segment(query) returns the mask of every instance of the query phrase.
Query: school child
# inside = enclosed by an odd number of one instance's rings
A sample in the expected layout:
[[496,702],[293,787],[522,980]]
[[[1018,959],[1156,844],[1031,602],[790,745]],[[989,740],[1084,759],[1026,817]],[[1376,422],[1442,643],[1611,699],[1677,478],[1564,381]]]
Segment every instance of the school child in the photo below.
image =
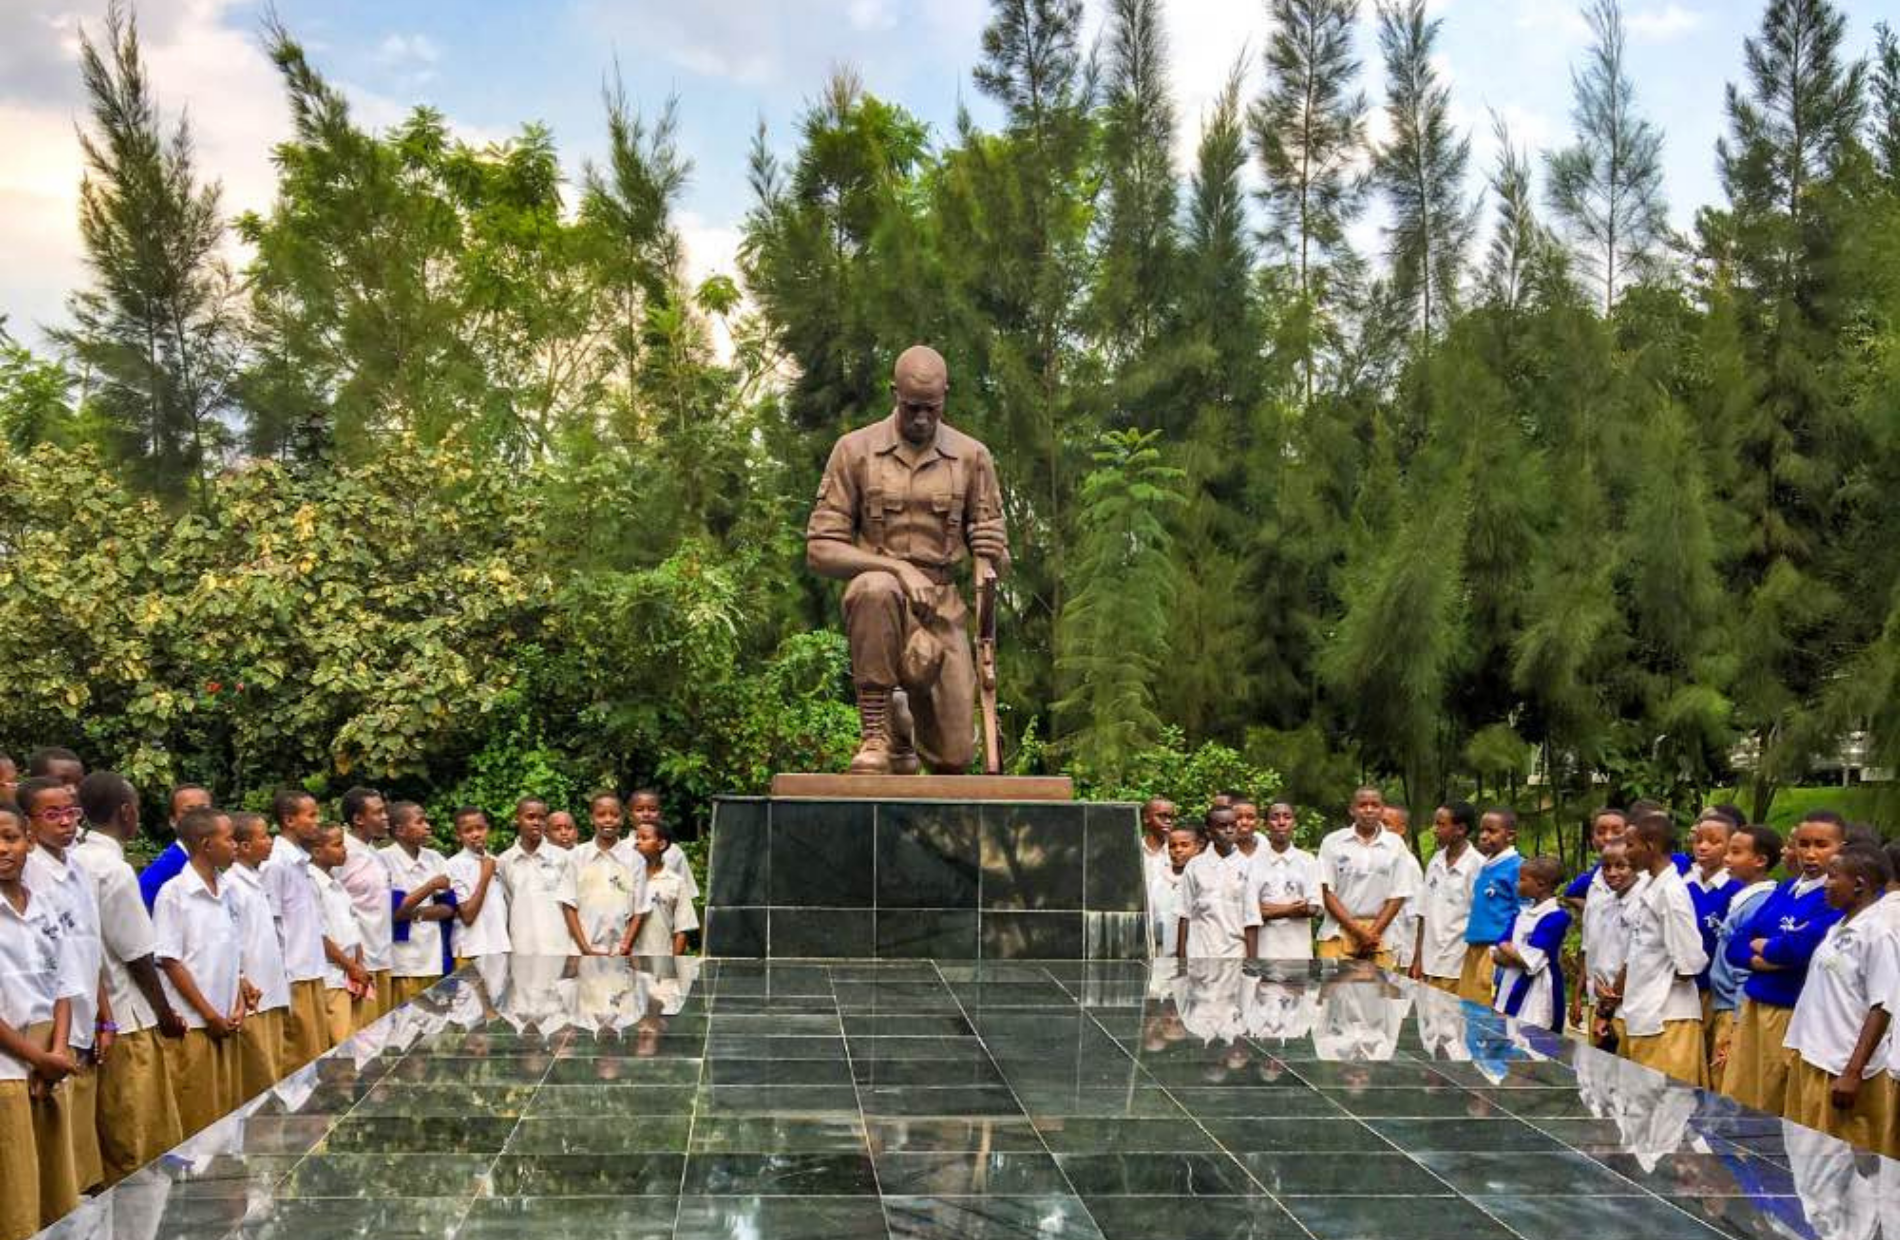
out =
[[455,811],[454,828],[461,849],[444,864],[456,899],[456,915],[451,924],[451,951],[457,968],[476,960],[502,955],[510,950],[508,934],[508,897],[497,875],[498,861],[488,852],[489,824],[485,811],[467,805]]
[[1522,861],[1515,847],[1516,821],[1513,811],[1497,807],[1481,814],[1476,847],[1484,859],[1477,875],[1465,932],[1466,952],[1457,994],[1467,1001],[1491,1007],[1495,975],[1490,948],[1510,935],[1520,908],[1518,877]]
[[189,812],[179,825],[179,838],[188,853],[188,867],[163,888],[154,911],[157,956],[172,1003],[188,1025],[184,1036],[165,1045],[182,1132],[188,1138],[225,1115],[239,1091],[235,1036],[245,1015],[240,987],[242,947],[238,908],[220,874],[234,863],[235,851],[229,819],[207,808]]
[[1736,1010],[1749,971],[1732,963],[1726,951],[1735,935],[1776,888],[1770,876],[1779,864],[1783,845],[1778,833],[1766,826],[1741,826],[1730,833],[1724,863],[1727,872],[1740,885],[1734,893],[1719,929],[1709,974],[1710,1019],[1707,1038],[1710,1063],[1710,1088],[1725,1093],[1726,1067],[1732,1047]]
[[394,933],[392,887],[387,861],[382,851],[389,839],[389,811],[387,801],[378,790],[360,786],[346,790],[340,802],[340,814],[345,830],[346,861],[333,873],[350,897],[361,940],[362,966],[369,974],[371,986],[353,1005],[352,1028],[361,1029],[372,1023],[393,1005],[391,973]]
[[1177,811],[1174,803],[1156,796],[1145,803],[1141,812],[1141,844],[1145,869],[1151,874],[1170,865],[1169,839],[1175,825]]
[[284,789],[275,796],[272,809],[279,833],[260,872],[277,931],[290,991],[290,1003],[284,1015],[284,1043],[278,1067],[285,1074],[293,1073],[329,1049],[324,977],[328,968],[321,901],[310,863],[310,852],[320,833],[319,809],[315,797],[300,789]]
[[1171,825],[1166,841],[1166,863],[1160,867],[1144,866],[1147,873],[1152,929],[1153,955],[1158,959],[1173,959],[1179,955],[1179,926],[1184,915],[1180,901],[1180,886],[1187,864],[1201,849],[1202,841],[1199,833],[1189,826]]
[[1408,882],[1409,851],[1403,842],[1385,830],[1383,820],[1384,798],[1378,788],[1367,786],[1355,791],[1350,810],[1353,825],[1332,832],[1322,843],[1318,857],[1324,915],[1318,935],[1317,956],[1323,959],[1357,958],[1374,960],[1381,968],[1392,968],[1393,956],[1386,932],[1416,889]]
[[449,958],[445,946],[456,900],[444,857],[427,844],[433,836],[422,805],[401,800],[390,807],[390,831],[395,842],[381,852],[391,874],[392,900],[401,899],[394,911],[395,935],[392,953],[392,1000],[398,1007],[427,990],[442,978]]
[[1819,944],[1789,1025],[1786,1045],[1792,1056],[1783,1114],[1786,1118],[1864,1148],[1878,1150],[1888,1145],[1893,1117],[1893,1085],[1887,1071],[1892,1013],[1886,1005],[1900,995],[1900,939],[1870,911],[1893,879],[1885,854],[1873,846],[1844,847],[1829,864],[1824,890],[1829,907],[1841,914]]
[[1458,801],[1437,807],[1433,815],[1434,853],[1425,870],[1420,901],[1420,915],[1410,977],[1441,991],[1456,995],[1464,964],[1466,930],[1482,859],[1469,840],[1477,812],[1466,802]]
[[[1591,818],[1591,851],[1600,858],[1604,848],[1611,840],[1620,838],[1627,830],[1628,821],[1622,809],[1606,807],[1595,811]],[[1575,916],[1581,916],[1588,893],[1599,873],[1599,864],[1595,864],[1572,879],[1563,891],[1561,898]]]
[[326,1039],[332,1048],[345,1042],[354,1034],[354,1005],[366,995],[373,995],[373,983],[363,963],[362,938],[351,897],[336,875],[348,856],[344,841],[346,833],[341,826],[329,825],[322,828],[310,858],[323,915],[326,963],[324,979],[325,997]]
[[1702,1007],[1694,979],[1708,966],[1693,905],[1684,882],[1673,865],[1674,823],[1659,811],[1639,818],[1625,838],[1631,866],[1649,879],[1623,908],[1628,929],[1627,956],[1617,990],[1617,1013],[1623,1021],[1624,1053],[1632,1061],[1697,1086],[1707,1084],[1707,1066],[1702,1035]]
[[1519,895],[1524,907],[1515,918],[1510,938],[1492,948],[1498,971],[1496,1011],[1535,1026],[1562,1032],[1565,993],[1561,967],[1561,950],[1572,919],[1557,898],[1562,881],[1562,865],[1555,857],[1539,856],[1524,862],[1519,868]]
[[557,848],[545,847],[546,804],[538,798],[524,797],[517,802],[515,818],[517,841],[499,857],[498,868],[507,896],[510,941],[517,956],[561,956],[594,954],[578,918],[577,878],[573,858]]
[[177,828],[184,815],[194,809],[211,807],[212,799],[208,791],[197,784],[182,784],[171,788],[168,799],[168,827],[173,837],[172,842],[138,874],[141,896],[149,912],[155,905],[159,890],[187,866],[187,854],[177,838]]
[[687,933],[698,928],[696,914],[682,882],[664,864],[664,854],[673,843],[669,829],[662,823],[642,823],[636,830],[633,846],[644,865],[645,886],[649,912],[634,917],[618,950],[619,955],[654,956],[683,956],[687,949]]
[[[1736,825],[1718,808],[1703,810],[1692,831],[1691,844],[1692,866],[1684,878],[1697,917],[1705,952],[1713,959],[1717,937],[1731,901],[1741,885],[1726,870],[1726,855],[1729,839]],[[1712,1024],[1712,1001],[1709,991],[1709,969],[1705,969],[1696,979],[1702,1005],[1705,1030]]]
[[622,838],[622,806],[612,793],[598,793],[590,801],[590,819],[594,833],[588,844],[575,850],[577,913],[588,944],[600,954],[622,954],[621,947],[638,935],[640,920],[652,910],[646,866],[631,841]]
[[1743,1105],[1778,1115],[1784,1110],[1791,1058],[1786,1048],[1788,1028],[1815,950],[1839,914],[1825,902],[1826,869],[1845,842],[1845,825],[1836,814],[1819,812],[1808,815],[1793,831],[1784,861],[1791,855],[1796,877],[1783,882],[1737,931],[1726,949],[1729,963],[1748,970],[1723,1083],[1727,1094]]
[[89,875],[72,862],[69,854],[76,839],[82,814],[72,787],[52,776],[34,776],[20,784],[18,805],[26,814],[35,845],[26,862],[24,880],[61,922],[60,944],[64,963],[88,990],[73,1002],[68,1035],[76,1069],[64,1085],[76,1182],[82,1194],[103,1183],[104,1170],[97,1132],[97,1064],[116,1042],[117,1028],[106,987],[97,895]]
[[124,845],[139,833],[139,801],[130,783],[112,771],[93,771],[80,785],[80,802],[89,826],[69,856],[91,878],[98,904],[108,998],[119,1032],[110,1053],[97,1067],[97,1133],[107,1187],[176,1146],[183,1139],[160,1038],[182,1035],[184,1022],[171,1006],[154,957],[155,933],[152,918],[141,897],[135,873],[124,858]]
[[[1890,1033],[1890,1048],[1887,1056],[1888,1086],[1892,1093],[1894,1115],[1880,1148],[1887,1160],[1887,1182],[1900,1194],[1900,1050],[1892,1049],[1896,1043]],[[1900,838],[1887,842],[1884,848],[1892,880],[1885,896],[1869,910],[1869,915],[1889,938],[1900,943]],[[1900,1195],[1886,1199],[1890,1208],[1889,1234],[1900,1237]],[[1883,996],[1882,1005],[1890,1015],[1900,1011],[1900,987]]]
[[238,911],[241,941],[240,972],[257,991],[237,1036],[239,1101],[255,1098],[272,1088],[289,1071],[280,1069],[284,1056],[285,1024],[292,997],[280,940],[260,869],[269,860],[274,846],[267,820],[258,813],[242,812],[231,815],[235,862],[223,875]]
[[1254,903],[1258,903],[1262,924],[1257,938],[1259,957],[1267,959],[1311,960],[1313,956],[1313,919],[1319,911],[1320,884],[1317,858],[1293,844],[1297,821],[1294,807],[1285,801],[1270,804],[1267,817],[1267,844],[1256,852],[1250,864]]
[[547,842],[563,851],[573,853],[579,845],[579,830],[577,822],[573,814],[565,810],[557,810],[549,813],[546,822],[545,833]]
[[1422,867],[1411,849],[1409,810],[1403,805],[1387,802],[1382,813],[1382,822],[1387,832],[1397,836],[1407,847],[1401,864],[1406,868],[1406,881],[1415,894],[1404,901],[1388,932],[1387,938],[1393,949],[1393,958],[1396,969],[1409,975],[1416,956],[1419,932],[1422,921],[1421,899],[1423,892],[1424,876]]
[[0,807],[0,1152],[0,1240],[21,1240],[58,1220],[79,1204],[65,1082],[77,1068],[68,1033],[72,1005],[87,991],[64,961],[58,916],[50,901],[29,889],[24,876],[33,841],[24,811],[16,805]]
[[1177,954],[1180,959],[1243,959],[1256,956],[1260,910],[1248,863],[1235,846],[1234,814],[1231,808],[1213,808],[1206,817],[1209,847],[1190,860],[1183,873],[1178,894],[1181,915],[1177,922]]
[[[648,823],[660,823],[663,817],[659,793],[651,788],[634,791],[628,802],[629,817],[635,827]],[[690,900],[697,901],[700,893],[689,862],[683,850],[675,843],[666,850],[665,863],[668,870],[679,876]]]
[[1258,835],[1260,823],[1258,806],[1251,798],[1238,794],[1231,794],[1231,807],[1235,814],[1235,848],[1251,863],[1260,848],[1261,842]]
[[1627,840],[1621,835],[1602,846],[1600,863],[1601,897],[1594,885],[1586,908],[1583,929],[1584,949],[1591,975],[1589,988],[1592,1000],[1591,1042],[1600,1048],[1620,1052],[1623,1041],[1622,1022],[1615,1014],[1620,982],[1628,954],[1629,938],[1625,909],[1647,880],[1637,874],[1629,856]]

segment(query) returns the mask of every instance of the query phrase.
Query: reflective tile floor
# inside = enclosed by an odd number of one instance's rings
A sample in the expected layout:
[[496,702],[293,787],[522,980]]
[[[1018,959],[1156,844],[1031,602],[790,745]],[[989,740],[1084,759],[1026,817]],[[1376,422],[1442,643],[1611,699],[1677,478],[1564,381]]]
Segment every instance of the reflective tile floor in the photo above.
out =
[[1087,963],[645,961],[520,958],[467,969],[55,1227],[61,1237],[525,1237],[981,1240],[1177,1240],[1253,1237],[1586,1240],[1735,1236],[1900,1238],[1900,1167],[1599,1054],[1373,972],[1316,965]]

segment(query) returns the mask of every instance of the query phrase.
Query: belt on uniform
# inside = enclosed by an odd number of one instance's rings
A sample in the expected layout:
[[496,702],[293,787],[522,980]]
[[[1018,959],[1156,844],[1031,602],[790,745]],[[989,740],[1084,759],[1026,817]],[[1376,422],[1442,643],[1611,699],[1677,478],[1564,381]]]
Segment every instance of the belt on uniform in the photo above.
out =
[[955,579],[953,566],[947,565],[935,565],[905,561],[939,585],[948,585],[953,584]]

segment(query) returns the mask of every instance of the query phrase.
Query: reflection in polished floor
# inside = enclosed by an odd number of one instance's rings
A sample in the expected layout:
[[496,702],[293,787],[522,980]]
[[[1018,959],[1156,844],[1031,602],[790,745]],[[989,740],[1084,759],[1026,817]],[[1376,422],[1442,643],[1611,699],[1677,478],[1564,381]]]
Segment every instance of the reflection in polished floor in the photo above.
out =
[[636,961],[523,958],[467,969],[54,1228],[61,1237],[621,1237],[1191,1240],[1202,1237],[1524,1237],[1542,1240],[1696,1237],[1900,1237],[1900,1167],[1583,1048],[1369,971],[1240,963]]

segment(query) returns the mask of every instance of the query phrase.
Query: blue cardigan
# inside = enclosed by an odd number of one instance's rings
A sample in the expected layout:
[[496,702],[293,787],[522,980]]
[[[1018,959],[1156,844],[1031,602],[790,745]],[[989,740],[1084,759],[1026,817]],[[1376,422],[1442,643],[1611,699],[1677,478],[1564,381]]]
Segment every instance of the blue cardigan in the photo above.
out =
[[1522,903],[1518,893],[1518,880],[1523,858],[1514,853],[1502,859],[1487,860],[1479,872],[1468,918],[1465,940],[1469,945],[1491,945],[1507,939],[1511,934]]
[[188,856],[182,845],[175,841],[140,872],[138,879],[141,897],[148,911],[152,911],[162,887],[184,869],[188,863]]
[[1751,943],[1758,938],[1766,939],[1762,956],[1777,969],[1751,972],[1742,992],[1750,999],[1775,1007],[1794,1008],[1803,987],[1809,963],[1829,928],[1842,916],[1826,904],[1824,887],[1819,885],[1804,895],[1796,895],[1792,878],[1776,888],[1729,941],[1725,954],[1730,964],[1747,970],[1752,956]]

